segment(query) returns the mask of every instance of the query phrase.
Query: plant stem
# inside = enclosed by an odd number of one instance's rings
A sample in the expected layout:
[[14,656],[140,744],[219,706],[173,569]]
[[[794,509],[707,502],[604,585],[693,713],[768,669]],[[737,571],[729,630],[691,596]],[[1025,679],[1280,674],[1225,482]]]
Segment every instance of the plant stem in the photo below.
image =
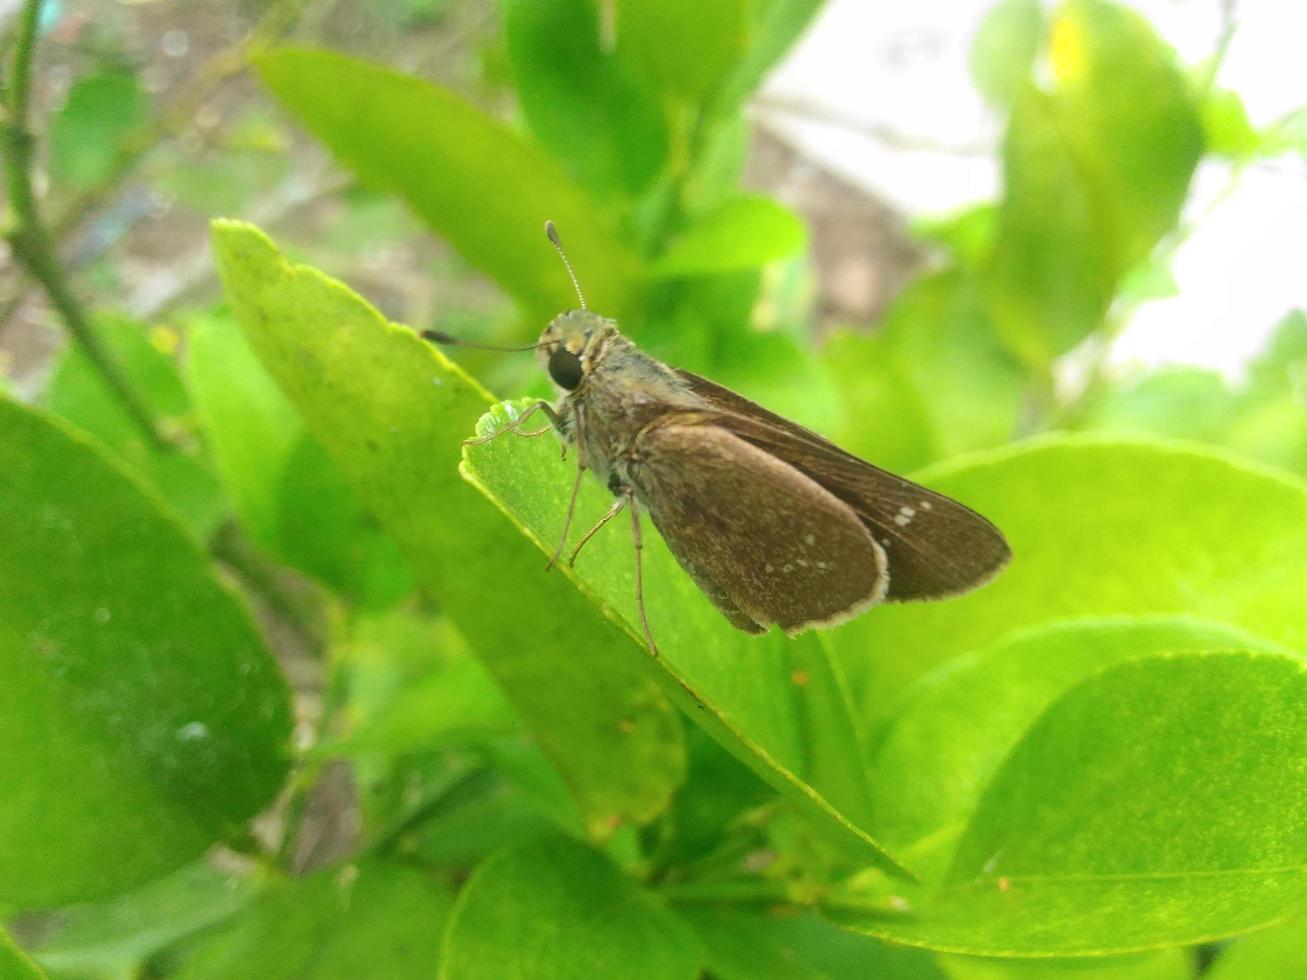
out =
[[172,448],[160,435],[150,412],[94,330],[92,324],[76,298],[51,243],[50,236],[41,219],[32,183],[34,138],[27,125],[32,61],[42,0],[27,0],[19,23],[5,117],[0,128],[0,153],[3,157],[7,193],[14,224],[6,233],[15,259],[40,284],[71,335],[151,445],[163,450]]

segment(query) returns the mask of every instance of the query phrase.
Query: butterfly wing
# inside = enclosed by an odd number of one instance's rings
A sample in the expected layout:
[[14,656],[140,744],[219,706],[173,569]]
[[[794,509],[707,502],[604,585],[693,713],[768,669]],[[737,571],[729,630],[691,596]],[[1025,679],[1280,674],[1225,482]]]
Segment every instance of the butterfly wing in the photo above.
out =
[[852,508],[786,462],[700,416],[673,417],[645,429],[638,438],[629,477],[669,548],[718,608],[739,628],[758,633],[774,622],[791,634],[813,626],[840,622],[883,598],[886,582],[884,553]]
[[886,601],[906,601],[939,598],[967,591],[991,579],[1012,556],[1002,533],[984,517],[956,501],[865,462],[814,433],[702,377],[681,370],[680,376],[707,404],[722,415],[716,424],[761,450],[789,464],[852,508],[887,555],[889,578]]

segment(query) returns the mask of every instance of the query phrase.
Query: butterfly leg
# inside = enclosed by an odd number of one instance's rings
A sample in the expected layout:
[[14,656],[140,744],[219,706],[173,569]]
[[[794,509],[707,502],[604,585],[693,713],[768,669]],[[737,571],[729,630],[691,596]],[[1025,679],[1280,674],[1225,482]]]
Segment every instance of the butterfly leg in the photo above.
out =
[[652,655],[658,658],[659,652],[648,622],[643,592],[642,555],[643,548],[638,503],[633,490],[628,489],[626,495],[631,513],[633,542],[635,558],[635,578],[637,606],[645,640]]
[[555,565],[565,546],[572,521],[579,490],[586,468],[584,441],[580,437],[580,414],[578,411],[575,417],[578,470],[571,491],[562,531],[557,545],[547,562],[545,568],[546,572]]
[[605,525],[628,505],[629,499],[628,494],[624,493],[614,501],[614,503],[601,519],[582,536],[568,558],[568,565],[573,567],[580,552],[586,543]]
[[[550,404],[540,400],[530,407],[509,424],[484,436],[476,437],[464,440],[463,445],[468,446],[482,445],[491,441],[506,433],[511,432],[521,437],[528,438],[540,436],[556,427],[558,416]],[[518,427],[538,411],[543,411],[550,420],[550,424],[535,430],[524,432],[516,431]]]

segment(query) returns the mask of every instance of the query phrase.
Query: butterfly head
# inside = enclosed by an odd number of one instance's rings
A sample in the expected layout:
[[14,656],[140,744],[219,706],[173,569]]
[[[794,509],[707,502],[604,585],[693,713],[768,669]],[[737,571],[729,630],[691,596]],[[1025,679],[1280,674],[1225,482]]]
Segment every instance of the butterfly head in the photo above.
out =
[[586,310],[567,311],[554,318],[540,336],[537,349],[537,357],[556,385],[564,391],[574,391],[595,367],[608,340],[617,335],[616,322]]

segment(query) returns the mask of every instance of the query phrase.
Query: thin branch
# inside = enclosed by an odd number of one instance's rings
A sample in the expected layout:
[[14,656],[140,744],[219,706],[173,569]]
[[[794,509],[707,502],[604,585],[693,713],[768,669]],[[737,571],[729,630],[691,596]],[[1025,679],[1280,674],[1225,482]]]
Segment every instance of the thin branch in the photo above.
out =
[[159,433],[151,413],[97,334],[74,294],[41,217],[32,182],[34,138],[27,124],[32,63],[42,0],[27,0],[19,27],[7,96],[6,117],[0,130],[0,153],[3,157],[6,187],[14,224],[6,233],[15,259],[40,284],[74,340],[152,446],[161,449],[171,448]]
[[[254,55],[276,42],[295,22],[304,0],[281,0],[272,4],[243,40],[212,54],[180,88],[167,105],[147,122],[129,132],[121,141],[107,172],[96,185],[84,191],[65,205],[49,224],[49,236],[54,246],[80,227],[87,217],[102,207],[152,150],[165,139],[175,136],[191,123],[197,110],[220,85],[245,70]],[[13,292],[0,306],[0,329],[6,324],[25,300],[30,280],[19,280],[13,284]]]

